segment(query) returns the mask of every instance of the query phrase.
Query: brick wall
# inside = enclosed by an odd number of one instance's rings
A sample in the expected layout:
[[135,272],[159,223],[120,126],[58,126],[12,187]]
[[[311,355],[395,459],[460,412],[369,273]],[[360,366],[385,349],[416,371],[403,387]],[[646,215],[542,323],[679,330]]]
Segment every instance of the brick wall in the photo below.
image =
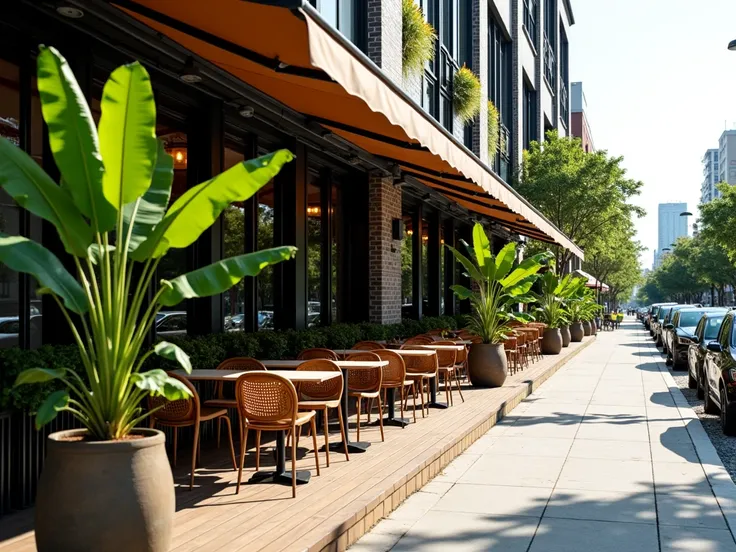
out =
[[493,162],[488,159],[488,128],[487,123],[488,111],[487,107],[488,91],[488,3],[483,0],[472,0],[472,70],[479,76],[481,83],[481,109],[473,129],[472,142],[472,151],[485,163],[489,165]]
[[393,186],[393,177],[383,177],[378,173],[369,175],[369,317],[370,322],[387,324],[401,322],[401,242],[392,238],[392,220],[402,216],[401,189]]
[[401,0],[368,0],[367,11],[367,56],[382,69],[384,73],[396,83],[402,85],[402,15]]

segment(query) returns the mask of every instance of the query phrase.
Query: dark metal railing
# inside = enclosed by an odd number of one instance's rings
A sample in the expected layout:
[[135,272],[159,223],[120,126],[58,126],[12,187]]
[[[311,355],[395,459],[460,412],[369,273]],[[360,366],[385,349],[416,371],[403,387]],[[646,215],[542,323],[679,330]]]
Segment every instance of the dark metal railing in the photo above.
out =
[[537,0],[524,0],[523,19],[523,23],[535,47],[537,47],[537,40],[536,36],[537,30],[536,22],[537,4]]
[[559,96],[560,104],[560,117],[565,125],[566,126],[568,125],[569,115],[569,99],[568,94],[567,85],[564,81],[560,81],[560,86]]

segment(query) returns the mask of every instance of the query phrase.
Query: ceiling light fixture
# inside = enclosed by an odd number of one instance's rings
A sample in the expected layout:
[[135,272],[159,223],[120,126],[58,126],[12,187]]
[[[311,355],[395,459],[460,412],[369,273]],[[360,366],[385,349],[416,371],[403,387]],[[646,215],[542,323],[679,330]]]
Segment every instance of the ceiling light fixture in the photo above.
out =
[[242,117],[247,118],[252,118],[254,115],[254,107],[249,105],[245,106],[244,106],[239,109],[239,113]]
[[61,5],[56,8],[57,13],[67,18],[74,19],[79,19],[84,17],[84,12],[80,9],[76,7],[67,5]]
[[179,75],[179,79],[183,82],[190,84],[196,84],[202,82],[203,78],[200,73],[199,69],[195,66],[193,58],[189,57],[186,62],[182,70]]

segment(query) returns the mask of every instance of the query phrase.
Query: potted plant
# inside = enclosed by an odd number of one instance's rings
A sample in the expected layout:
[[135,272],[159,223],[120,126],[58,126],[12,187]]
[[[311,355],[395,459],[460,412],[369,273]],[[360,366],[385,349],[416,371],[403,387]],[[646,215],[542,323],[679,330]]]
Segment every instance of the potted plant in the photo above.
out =
[[[551,269],[540,277],[541,291],[537,297],[538,305],[536,312],[536,316],[539,321],[548,325],[543,334],[542,349],[543,354],[559,354],[564,344],[562,328],[567,328],[570,323],[569,313],[564,302],[578,294],[583,280],[567,275],[560,279]],[[569,335],[569,329],[565,332]]]
[[421,74],[424,70],[425,65],[435,57],[435,44],[437,37],[435,29],[425,18],[419,5],[413,0],[402,0],[402,67],[404,75]]
[[455,74],[453,80],[453,105],[455,113],[464,124],[474,119],[480,110],[481,90],[481,84],[479,79],[467,66],[463,65]]
[[472,290],[460,285],[450,286],[460,300],[469,299],[473,310],[468,319],[468,329],[481,338],[482,343],[471,344],[468,360],[468,373],[472,385],[482,387],[497,387],[503,385],[507,374],[507,362],[504,346],[505,337],[510,331],[509,322],[513,320],[526,321],[531,318],[527,314],[512,312],[516,305],[532,301],[533,297],[529,292],[538,272],[551,256],[549,252],[526,258],[515,269],[516,243],[508,243],[494,258],[489,240],[482,225],[476,222],[473,229],[473,249],[464,243],[472,260],[450,246],[446,246],[463,266],[467,275],[473,282]]
[[597,306],[593,297],[593,292],[583,286],[579,295],[570,299],[567,303],[567,307],[570,321],[571,342],[581,342],[585,334],[584,329],[584,321],[595,311],[594,307]]
[[506,151],[506,143],[501,143],[500,130],[500,116],[498,110],[491,100],[488,100],[487,105],[488,112],[487,117],[488,145],[488,154],[490,162],[492,161],[500,147],[502,153]]
[[16,386],[58,380],[64,387],[50,393],[36,413],[36,427],[41,427],[62,411],[69,411],[84,428],[49,435],[46,462],[38,488],[36,506],[36,542],[39,550],[169,550],[175,502],[173,480],[165,451],[163,432],[138,427],[151,412],[142,411],[141,402],[148,396],[162,396],[172,401],[190,396],[186,386],[160,369],[141,371],[145,360],[153,354],[178,362],[186,371],[192,371],[188,356],[177,346],[162,340],[142,355],[142,348],[161,306],[173,307],[185,299],[220,295],[246,276],[254,276],[267,266],[293,257],[295,248],[281,247],[226,259],[169,280],[156,281],[156,267],[170,249],[184,248],[194,243],[231,203],[248,199],[293,157],[287,149],[237,165],[220,175],[189,189],[169,206],[173,177],[173,161],[156,137],[156,109],[148,73],[138,62],[116,68],[103,88],[99,128],[95,128],[89,107],[65,59],[53,49],[41,46],[38,58],[38,87],[43,115],[49,129],[49,144],[62,178],[59,186],[31,157],[4,138],[0,138],[0,186],[24,208],[54,226],[76,272],[73,276],[55,255],[37,243],[20,236],[0,235],[0,261],[15,271],[31,274],[41,286],[38,292],[53,297],[68,322],[85,370],[34,368],[18,374]]

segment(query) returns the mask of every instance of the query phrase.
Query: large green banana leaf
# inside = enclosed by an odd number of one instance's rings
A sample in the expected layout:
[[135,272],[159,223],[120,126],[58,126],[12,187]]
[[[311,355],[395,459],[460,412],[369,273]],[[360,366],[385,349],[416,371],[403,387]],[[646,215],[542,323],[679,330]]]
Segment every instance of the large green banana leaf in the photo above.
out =
[[42,246],[35,242],[20,236],[10,236],[0,233],[0,261],[11,269],[20,272],[31,274],[42,287],[49,289],[62,299],[68,309],[78,314],[87,313],[88,307],[86,296],[80,284],[64,267],[58,258]]
[[48,126],[50,147],[57,165],[76,206],[91,221],[93,229],[100,232],[110,231],[115,226],[116,210],[105,198],[102,191],[103,165],[99,150],[98,136],[90,110],[73,74],[66,61],[55,49],[42,47],[37,59],[38,73],[38,86],[44,119]]
[[174,202],[153,232],[131,255],[134,260],[141,261],[152,256],[157,258],[166,254],[169,248],[184,248],[195,242],[202,232],[211,226],[227,206],[237,201],[243,201],[251,197],[280,171],[283,165],[293,160],[293,154],[287,150],[278,150],[268,155],[237,164],[221,174],[190,189]]
[[124,235],[128,234],[130,221],[135,212],[135,219],[130,237],[129,252],[134,251],[152,232],[155,227],[162,219],[166,210],[170,197],[173,179],[173,157],[164,151],[164,144],[160,141],[156,164],[153,175],[151,185],[139,201],[125,205],[123,214],[124,224]]
[[161,283],[169,288],[161,295],[160,303],[165,306],[173,306],[185,299],[211,296],[224,292],[240,281],[246,276],[257,276],[264,267],[292,258],[296,252],[296,248],[291,246],[282,246],[228,258],[170,280]]
[[137,62],[119,67],[113,72],[103,88],[99,129],[100,150],[104,161],[103,192],[106,198],[117,210],[141,197],[150,186],[157,156],[158,144],[155,133],[156,123],[156,110],[153,93],[148,72]]
[[52,223],[56,227],[66,251],[79,257],[86,256],[88,247],[92,241],[92,231],[68,193],[53,181],[31,157],[3,137],[0,137],[0,185],[18,204],[37,216]]

